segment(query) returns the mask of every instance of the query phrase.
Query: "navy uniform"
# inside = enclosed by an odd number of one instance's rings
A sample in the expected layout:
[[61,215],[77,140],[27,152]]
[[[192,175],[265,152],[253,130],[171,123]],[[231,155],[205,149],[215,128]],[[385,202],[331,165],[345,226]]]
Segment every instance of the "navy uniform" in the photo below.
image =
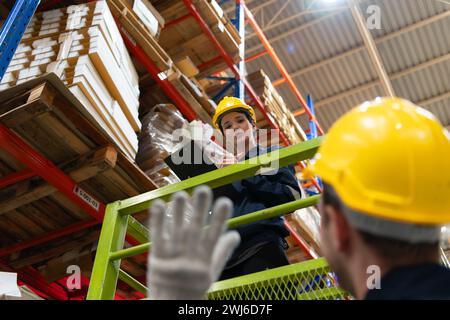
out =
[[[290,234],[284,225],[284,216],[272,218],[241,226],[236,229],[241,237],[241,243],[229,260],[221,276],[221,280],[281,266],[289,264],[285,251],[288,247],[284,238]],[[232,183],[237,192],[237,196],[233,199],[234,205],[233,218],[296,200],[301,198],[301,191],[295,173],[294,167],[291,165],[278,169],[274,175],[258,175]],[[257,146],[245,155],[245,160],[278,149],[278,145],[267,148]]]
[[380,289],[370,289],[366,295],[365,300],[413,300],[418,299],[422,300],[433,299],[450,299],[450,269],[444,267],[438,264],[429,263],[415,266],[398,267],[388,272],[381,278]]

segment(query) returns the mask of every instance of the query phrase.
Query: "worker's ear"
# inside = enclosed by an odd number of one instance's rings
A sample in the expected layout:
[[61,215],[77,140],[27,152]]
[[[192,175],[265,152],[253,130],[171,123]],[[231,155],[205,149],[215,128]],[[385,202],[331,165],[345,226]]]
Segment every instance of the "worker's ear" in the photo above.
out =
[[347,253],[350,249],[350,244],[351,228],[347,220],[341,210],[331,205],[326,205],[325,208],[327,214],[328,222],[329,226],[328,227],[329,233],[331,238],[330,241],[334,247],[334,250],[338,251],[342,253]]

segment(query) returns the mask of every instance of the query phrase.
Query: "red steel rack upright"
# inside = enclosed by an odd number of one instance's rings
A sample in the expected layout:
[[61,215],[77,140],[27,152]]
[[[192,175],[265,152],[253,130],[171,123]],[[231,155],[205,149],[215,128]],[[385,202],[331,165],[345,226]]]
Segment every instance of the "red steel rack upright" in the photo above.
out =
[[[0,123],[0,147],[5,151],[28,168],[19,172],[8,175],[0,179],[0,186],[6,186],[34,176],[39,176],[45,180],[63,194],[71,201],[77,205],[93,218],[93,220],[83,221],[77,222],[69,226],[19,243],[11,246],[0,249],[0,265],[3,269],[12,270],[1,258],[12,253],[20,251],[88,228],[102,222],[105,210],[105,205],[98,200],[99,206],[98,210],[94,209],[74,193],[77,183],[49,160],[37,152],[21,138],[4,125]],[[64,297],[60,291],[61,287],[52,285],[47,286],[39,272],[31,267],[27,267],[18,271],[18,278],[31,287],[53,298],[58,299]],[[130,242],[137,243],[131,237],[127,238]]]

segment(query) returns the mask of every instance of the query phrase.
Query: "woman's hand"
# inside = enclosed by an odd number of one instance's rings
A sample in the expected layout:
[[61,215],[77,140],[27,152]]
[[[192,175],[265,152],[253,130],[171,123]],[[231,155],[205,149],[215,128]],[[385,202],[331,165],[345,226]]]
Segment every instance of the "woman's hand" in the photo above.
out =
[[230,217],[232,210],[232,202],[227,198],[220,198],[214,204],[210,225],[205,229],[205,223],[212,204],[212,192],[207,186],[201,186],[193,191],[193,212],[190,220],[186,219],[186,204],[189,196],[184,192],[176,193],[172,199],[174,203],[172,210],[168,210],[165,203],[157,199],[150,208],[150,226],[152,243],[151,252],[149,256],[149,272],[148,277],[149,293],[150,299],[175,299],[192,300],[203,299],[211,284],[218,279],[228,259],[241,240],[237,231],[225,232],[226,226],[226,220]]

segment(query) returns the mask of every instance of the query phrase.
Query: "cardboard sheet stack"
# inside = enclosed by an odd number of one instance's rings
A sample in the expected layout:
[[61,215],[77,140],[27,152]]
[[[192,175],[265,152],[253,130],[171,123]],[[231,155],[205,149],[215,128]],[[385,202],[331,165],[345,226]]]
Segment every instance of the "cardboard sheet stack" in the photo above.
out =
[[114,4],[114,8],[119,8],[122,12],[130,11],[134,12],[132,14],[137,17],[140,21],[146,28],[154,38],[158,38],[162,27],[164,27],[165,21],[164,19],[154,7],[149,0],[109,0]]
[[[188,18],[164,28],[161,32],[159,40],[160,45],[164,48],[174,61],[184,57],[189,56],[200,71],[198,77],[199,78],[213,74],[219,70],[223,70],[226,66],[225,62],[221,59],[214,60],[219,54],[212,43],[203,32],[198,23],[194,18]],[[215,0],[194,0],[193,4],[208,25],[223,48],[236,63],[240,60],[239,53],[239,45],[241,41],[237,30]],[[182,0],[151,0],[152,4],[159,12],[165,20],[166,24],[190,13]],[[210,61],[213,60],[213,63],[205,63]]]
[[[151,19],[148,17],[156,11],[154,8],[145,12],[138,13],[141,10],[134,10],[136,2],[141,2],[145,4],[145,6],[149,6],[148,1],[142,0],[114,0],[109,0],[108,3],[110,10],[124,35],[134,44],[138,45],[149,59],[151,60],[160,71],[165,73],[170,69],[173,64],[171,59],[166,52],[157,42],[157,37],[160,33],[159,29],[155,30],[149,29],[148,25],[145,21]],[[163,27],[164,19],[157,13],[152,20],[156,20],[161,24],[159,28]],[[143,21],[140,17],[145,13],[145,18]],[[142,4],[138,7],[142,8]]]
[[[293,144],[306,140],[306,135],[292,113],[289,109],[281,96],[273,86],[268,76],[264,72],[262,69],[247,76],[247,78],[266,107],[266,109],[273,122],[275,122],[290,141]],[[256,107],[257,118],[260,128],[268,128],[268,124],[261,112],[260,113]]]
[[99,1],[86,4],[70,6],[66,8],[53,10],[36,14],[31,21],[8,69],[0,85],[0,91],[49,72],[54,72],[59,76],[103,129],[108,133],[110,140],[128,156],[134,160],[138,147],[138,141],[136,133],[140,131],[141,125],[138,117],[139,97],[139,89],[138,76],[106,1]]
[[308,208],[297,209],[291,216],[291,221],[303,238],[317,253],[321,253],[320,246],[320,223],[321,219],[319,213],[315,207],[306,207]]
[[167,104],[159,104],[154,107],[142,117],[143,126],[139,139],[139,150],[136,159],[138,165],[152,180],[158,187],[160,187],[180,181],[176,175],[170,170],[164,161],[175,149],[175,145],[171,138],[175,130],[187,125],[187,121],[183,118],[180,112],[173,105]]

